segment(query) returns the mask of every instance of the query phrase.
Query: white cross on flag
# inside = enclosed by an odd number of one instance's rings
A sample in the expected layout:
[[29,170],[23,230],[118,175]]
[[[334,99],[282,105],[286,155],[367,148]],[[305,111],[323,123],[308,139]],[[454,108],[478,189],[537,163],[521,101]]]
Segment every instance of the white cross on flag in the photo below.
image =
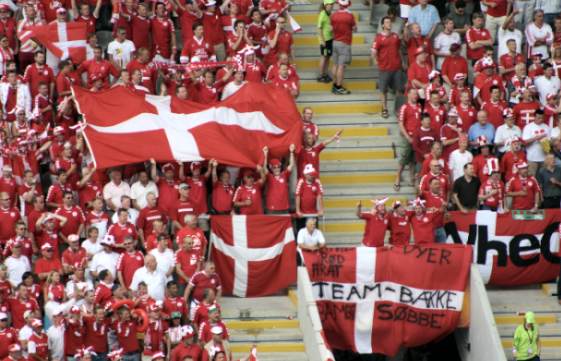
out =
[[103,92],[95,93],[73,86],[76,104],[85,121],[85,137],[97,167],[102,168],[144,161],[151,158],[161,161],[198,161],[215,158],[221,164],[254,167],[262,161],[264,146],[268,146],[272,156],[281,156],[287,153],[290,144],[301,144],[302,122],[292,97],[285,91],[269,85],[248,83],[232,96],[217,104],[201,104],[168,96],[164,97],[137,93],[120,85]]
[[317,252],[305,252],[304,257],[312,285],[312,291],[317,304],[325,336],[331,349],[350,350],[363,354],[376,353],[394,356],[401,346],[410,347],[419,346],[438,339],[454,331],[459,322],[471,261],[471,248],[463,246],[436,246],[432,247],[409,246],[388,248],[382,247],[330,248]]
[[23,32],[19,36],[20,43],[25,43],[27,40],[32,39],[39,43],[51,52],[55,56],[63,60],[70,58],[76,65],[86,60],[86,54],[87,24],[82,22],[59,22],[55,21],[45,25],[34,26]]
[[215,263],[217,272],[221,277],[223,294],[241,297],[258,297],[274,294],[296,282],[296,247],[290,217],[257,215],[247,216],[237,215],[235,216],[212,216],[211,221],[211,231],[212,259]]

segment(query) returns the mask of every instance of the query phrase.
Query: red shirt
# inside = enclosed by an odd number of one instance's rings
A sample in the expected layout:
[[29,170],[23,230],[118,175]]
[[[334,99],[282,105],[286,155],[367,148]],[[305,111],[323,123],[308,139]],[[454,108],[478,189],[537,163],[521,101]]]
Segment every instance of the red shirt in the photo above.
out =
[[213,184],[212,201],[212,207],[216,212],[223,213],[227,213],[231,211],[233,202],[234,188],[231,184],[224,184],[220,181],[218,181]]
[[[442,143],[446,140],[451,140],[459,137],[461,129],[459,126],[454,127],[448,123],[443,125],[440,131],[440,139]],[[459,148],[458,141],[449,145],[443,146],[442,159],[449,159],[449,155],[455,150]],[[426,163],[427,170],[424,174],[428,172],[429,163]],[[423,163],[423,169],[425,169],[425,160]],[[448,169],[445,166],[444,169]]]
[[58,232],[58,227],[56,227],[54,231],[51,232],[46,230],[42,230],[36,234],[36,242],[38,247],[41,248],[45,244],[50,244],[53,248],[54,252],[53,253],[53,258],[60,259],[59,247],[60,243]]
[[495,190],[499,192],[491,197],[490,197],[483,201],[483,205],[493,208],[497,208],[498,206],[502,204],[504,197],[504,185],[502,181],[498,181],[497,184],[489,179],[482,183],[479,190],[479,195],[482,196],[489,194]]
[[412,80],[416,80],[422,83],[427,84],[429,83],[429,75],[432,70],[432,66],[428,63],[420,64],[416,62],[411,63],[408,70],[407,75],[409,82],[409,88],[417,88],[412,84]]
[[115,238],[115,244],[123,244],[125,236],[131,236],[137,239],[137,233],[134,225],[128,222],[124,226],[119,223],[112,224],[109,228],[107,233],[111,235]]
[[472,100],[473,100],[472,96],[471,89],[464,86],[460,87],[456,85],[454,85],[451,89],[450,91],[449,98],[451,104],[457,107],[459,107],[461,103],[461,94],[466,91],[469,95],[468,99],[471,104]]
[[369,247],[380,247],[384,245],[385,234],[387,229],[389,228],[389,215],[385,214],[361,213],[360,218],[366,221],[366,225],[362,241],[362,245]]
[[78,189],[80,204],[81,209],[87,209],[87,204],[90,203],[97,198],[102,198],[102,188],[100,184],[95,181],[90,181],[80,187],[76,183],[76,188]]
[[143,254],[139,251],[133,251],[132,253],[126,252],[121,253],[117,262],[117,271],[122,273],[126,288],[130,287],[135,271],[144,266],[144,258]]
[[[433,55],[433,49],[432,44],[430,39],[424,36],[417,36],[419,37],[412,36],[409,40],[407,44],[408,63],[411,64],[415,63],[416,59],[415,51],[420,47],[422,47],[426,50],[429,55]],[[433,66],[431,57],[429,56],[426,61],[429,65]]]
[[3,358],[7,357],[9,354],[8,350],[10,345],[19,341],[18,335],[18,331],[14,328],[8,327],[0,330],[0,357]]
[[85,333],[84,342],[86,347],[92,347],[95,352],[99,354],[102,353],[106,353],[108,350],[107,334],[108,335],[109,326],[106,320],[100,322],[96,321],[94,317],[84,317],[85,329]]
[[[466,33],[466,44],[472,43],[476,41],[483,40],[490,40],[491,38],[490,32],[484,28],[478,29],[474,27],[470,27]],[[472,60],[476,60],[482,58],[485,52],[485,47],[481,47],[477,49],[471,49],[468,45],[467,50],[467,55],[468,59]]]
[[198,332],[198,336],[199,340],[202,340],[205,344],[211,341],[212,340],[212,336],[211,329],[213,326],[219,326],[223,329],[223,333],[222,336],[224,340],[228,340],[229,336],[228,331],[226,326],[222,321],[218,321],[215,323],[210,323],[210,320],[206,321],[205,321],[200,324]]
[[95,290],[94,297],[94,305],[100,305],[98,306],[104,307],[107,303],[111,301],[112,297],[112,290],[105,283],[101,282],[99,282]]
[[30,355],[30,360],[31,359],[35,359],[31,355],[35,355],[44,359],[47,360],[49,356],[48,343],[48,337],[46,333],[41,330],[38,335],[34,330],[29,338],[29,342],[34,344],[35,351],[33,353],[28,351]]
[[39,306],[36,300],[32,298],[29,298],[25,301],[18,298],[9,298],[8,301],[10,307],[12,319],[12,327],[16,329],[21,329],[25,325],[25,321],[23,315],[27,311],[29,310],[34,312],[39,310]]
[[423,176],[420,181],[419,188],[420,193],[430,192],[430,184],[433,179],[439,179],[441,186],[441,197],[446,198],[449,188],[449,179],[446,175],[442,173],[438,175],[436,175],[431,172]]
[[9,41],[9,46],[11,49],[15,49],[16,47],[17,24],[14,18],[10,17],[5,21],[0,21],[0,33],[1,33],[7,36]]
[[319,173],[320,171],[320,166],[319,157],[322,150],[326,148],[324,143],[320,143],[311,147],[303,147],[298,157],[298,177],[302,177],[304,168],[307,164],[311,164],[315,170]]
[[160,55],[166,59],[171,59],[171,37],[175,35],[175,29],[172,21],[168,18],[162,18],[154,17],[151,21],[151,26],[152,28],[151,32],[153,41],[153,47],[154,53]]
[[72,266],[76,268],[87,265],[87,253],[85,249],[81,247],[76,251],[73,251],[69,246],[62,254],[62,265],[68,265]]
[[118,342],[120,347],[123,348],[124,353],[139,352],[140,348],[139,346],[139,342],[137,338],[137,324],[132,321],[120,322],[122,321],[118,321],[114,323],[113,328],[115,330]]
[[348,9],[341,9],[331,14],[331,23],[333,30],[334,41],[338,41],[350,45],[352,44],[352,38],[353,28],[356,27],[356,24],[354,16]]
[[411,237],[410,216],[406,214],[404,216],[400,216],[395,212],[390,215],[390,244],[397,246],[408,245]]
[[165,224],[167,223],[167,219],[166,215],[158,206],[154,207],[148,207],[148,206],[140,210],[136,223],[137,229],[142,229],[145,235],[152,233],[154,220],[161,220]]
[[149,89],[151,93],[155,93],[154,92],[155,87],[154,87],[157,71],[153,63],[144,64],[140,62],[136,59],[132,59],[127,65],[127,69],[131,75],[134,70],[140,70],[142,76],[142,80],[141,85]]
[[300,198],[300,212],[303,214],[314,214],[318,213],[317,204],[317,198],[323,194],[323,190],[322,185],[319,179],[315,179],[310,183],[302,177],[298,182],[296,188],[295,196]]
[[430,150],[434,141],[438,140],[438,133],[432,128],[426,129],[422,127],[417,129],[413,138],[413,142],[412,146],[415,153],[415,157],[417,162],[422,163],[425,155],[430,153]]
[[495,7],[487,6],[487,15],[493,17],[502,17],[507,15],[507,4],[508,4],[507,0],[489,0],[486,2],[491,3],[492,3],[496,5]]
[[526,154],[523,150],[519,150],[521,151],[515,152],[509,151],[505,153],[501,159],[500,163],[500,167],[504,173],[504,179],[507,183],[512,177],[518,173],[518,170],[516,166],[519,162],[526,162]]
[[478,96],[479,96],[481,100],[485,102],[491,100],[490,91],[491,86],[498,86],[501,94],[505,94],[505,90],[503,84],[502,78],[498,75],[487,76],[486,74],[482,73],[476,77],[474,83],[474,87],[480,89]]
[[161,209],[168,214],[173,210],[179,195],[178,188],[179,190],[179,182],[175,180],[169,181],[163,178],[160,178],[157,183],[159,194],[158,200],[158,204]]
[[211,57],[215,55],[213,46],[203,38],[199,39],[193,36],[185,41],[185,43],[181,53],[181,58],[187,58],[180,61],[183,62],[190,62],[193,57],[197,57],[201,60],[198,61],[209,61]]
[[95,17],[91,16],[85,17],[81,15],[76,19],[75,18],[74,22],[79,23],[84,23],[86,24],[87,34],[91,34],[96,32],[96,21]]
[[64,352],[67,357],[72,357],[76,354],[79,349],[83,348],[84,344],[85,325],[81,322],[74,323],[67,321],[65,325],[64,336]]
[[461,104],[457,107],[458,117],[458,124],[464,132],[468,132],[471,125],[475,123],[476,119],[476,112],[475,108],[471,106],[465,107]]
[[67,237],[71,234],[77,234],[80,227],[82,225],[85,223],[86,219],[84,214],[80,207],[76,206],[72,206],[71,208],[67,208],[64,206],[55,210],[55,214],[66,217],[68,222],[61,227],[60,231],[63,235]]
[[183,361],[187,356],[191,357],[193,361],[200,361],[201,359],[202,350],[200,346],[195,343],[187,346],[182,342],[175,346],[171,352],[170,361]]
[[221,44],[225,42],[225,35],[222,30],[221,23],[221,15],[218,9],[214,12],[204,12],[203,15],[202,21],[204,29],[215,29],[215,31],[206,30],[206,36],[211,45],[214,46]]
[[165,352],[165,346],[166,342],[164,336],[166,332],[169,327],[167,321],[159,320],[155,321],[151,321],[144,335],[144,342],[143,344],[144,348],[143,355],[152,355],[158,352]]
[[377,60],[378,68],[383,71],[396,71],[401,69],[402,65],[400,48],[401,46],[401,42],[398,35],[393,32],[386,34],[381,32],[376,35],[371,48],[377,51]]
[[41,82],[45,82],[47,84],[55,83],[55,79],[53,71],[49,66],[45,64],[40,69],[35,63],[28,66],[25,71],[24,76],[24,81],[29,84],[30,93],[33,98],[38,94],[38,87]]
[[180,296],[179,296],[171,298],[172,297],[165,297],[164,301],[163,302],[163,310],[166,315],[170,315],[174,312],[179,312],[183,315],[187,315],[188,313],[188,309],[187,304],[185,301],[184,297]]
[[216,292],[218,289],[221,289],[221,284],[220,277],[215,273],[209,276],[204,270],[195,273],[188,283],[193,287],[192,293],[192,297],[199,302],[202,302],[204,295],[204,290],[208,288],[212,289]]
[[[509,53],[505,53],[507,54],[503,54],[499,59],[499,63],[502,68],[507,69],[513,68],[516,64],[523,63],[525,62],[523,56],[520,54],[515,54],[514,56]],[[515,72],[513,71],[508,71],[510,72],[506,72],[502,75],[505,82],[506,82],[510,81],[515,74]]]
[[217,308],[220,312],[221,308],[220,305],[215,301],[211,304],[207,304],[204,302],[199,303],[196,307],[195,316],[194,314],[193,322],[196,327],[199,327],[203,322],[208,320],[209,318],[209,310],[212,308]]
[[189,197],[194,206],[195,210],[195,214],[203,214],[208,212],[207,199],[206,181],[207,179],[203,176],[199,176],[199,178],[195,179],[192,177],[188,177],[186,181],[190,186]]
[[16,206],[17,202],[16,198],[17,192],[17,185],[16,181],[14,177],[8,178],[7,178],[0,176],[0,192],[6,192],[9,194],[12,201],[12,205]]
[[506,193],[513,192],[518,192],[524,190],[528,193],[524,196],[516,196],[512,197],[512,204],[511,208],[515,210],[528,210],[534,208],[535,202],[535,197],[536,193],[541,193],[541,189],[536,179],[532,176],[528,176],[524,178],[520,177],[520,175],[516,175],[507,182],[506,188]]
[[239,186],[236,191],[234,195],[234,202],[240,202],[246,200],[251,200],[251,205],[239,207],[239,213],[244,215],[259,214],[263,214],[262,203],[262,189],[261,184],[256,182],[250,187],[243,185]]
[[427,192],[423,192],[422,197],[426,202],[425,205],[428,209],[433,208],[437,209],[431,213],[435,216],[432,219],[432,221],[434,228],[438,228],[442,227],[444,223],[443,220],[443,213],[441,210],[444,205],[446,205],[446,201],[441,195],[432,193],[431,190]]
[[266,206],[267,210],[282,211],[287,211],[289,208],[289,202],[288,185],[290,173],[288,170],[283,170],[278,177],[271,173],[267,173],[267,187]]
[[198,228],[192,228],[185,226],[179,230],[176,236],[177,237],[176,242],[178,244],[182,244],[185,237],[190,236],[193,240],[193,249],[199,252],[200,256],[203,257],[207,246],[208,242],[202,230]]
[[410,221],[413,231],[414,244],[423,244],[434,243],[434,228],[435,230],[434,220],[435,216],[434,213],[429,212],[425,212],[420,216],[413,214],[410,219]]
[[132,40],[134,44],[136,49],[145,48],[150,50],[150,45],[149,41],[151,32],[151,19],[137,15],[133,15],[130,22],[132,35]]
[[251,82],[262,83],[266,73],[264,64],[258,59],[253,63],[246,63],[245,68],[245,81]]
[[508,107],[505,101],[499,100],[498,102],[486,101],[482,103],[481,109],[487,111],[488,119],[489,123],[491,123],[494,127],[496,129],[504,123],[503,110]]
[[513,109],[513,113],[515,118],[515,123],[521,130],[528,124],[535,120],[535,115],[536,111],[540,108],[540,104],[536,101],[527,102],[523,101],[515,105]]
[[446,115],[447,111],[445,106],[441,104],[435,106],[430,102],[425,102],[424,112],[430,114],[431,124],[431,128],[439,135],[440,130],[446,119]]
[[[269,52],[266,56],[266,62],[269,64],[274,62],[277,58],[277,54],[284,53],[291,54],[291,49],[293,44],[293,40],[292,35],[289,31],[281,30],[277,39],[277,42],[274,48],[270,48]],[[275,30],[271,30],[268,35],[268,39],[271,40],[275,37]]]
[[420,127],[421,107],[418,103],[413,104],[407,103],[402,105],[399,112],[399,122],[403,123],[405,129],[409,135],[409,136],[413,136],[416,130]]
[[[179,265],[182,271],[187,277],[191,278],[196,271],[199,263],[201,259],[201,255],[199,250],[192,249],[188,251],[183,249],[179,249],[175,254],[175,263]],[[185,284],[185,282],[182,277],[178,277],[178,283]]]
[[475,172],[481,183],[484,183],[490,176],[489,171],[488,160],[494,160],[498,166],[499,162],[497,158],[491,155],[486,157],[480,154],[473,158],[472,164],[473,162]]
[[110,85],[109,80],[109,76],[112,75],[117,78],[119,77],[119,71],[110,61],[102,59],[98,61],[94,59],[87,60],[82,62],[76,71],[79,76],[84,72],[87,72],[88,77],[87,80],[87,86],[92,88],[93,84],[92,78],[95,76],[101,77],[103,80],[103,88],[109,88]]
[[179,222],[183,226],[185,225],[184,220],[184,216],[191,214],[195,214],[194,207],[193,203],[190,200],[182,201],[178,199],[174,208],[170,213],[170,220]]
[[0,243],[3,247],[8,240],[16,235],[15,230],[15,224],[21,219],[20,214],[17,208],[14,207],[6,209],[0,208],[0,224],[2,225],[0,228]]
[[466,60],[464,57],[457,55],[450,55],[444,58],[441,68],[441,73],[443,76],[447,76],[450,81],[454,82],[455,75],[460,73],[468,75],[468,65]]

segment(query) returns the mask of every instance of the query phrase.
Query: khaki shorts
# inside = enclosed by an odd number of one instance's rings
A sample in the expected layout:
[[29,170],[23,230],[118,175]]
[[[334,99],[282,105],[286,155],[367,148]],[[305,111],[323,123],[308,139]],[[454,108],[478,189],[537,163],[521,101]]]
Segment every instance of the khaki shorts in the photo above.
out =
[[334,64],[339,65],[350,65],[352,60],[351,45],[349,45],[339,41],[334,41],[333,44],[333,57],[332,57]]
[[400,134],[399,138],[398,147],[399,147],[398,152],[398,161],[401,166],[404,166],[415,162],[414,152],[411,143],[402,135]]

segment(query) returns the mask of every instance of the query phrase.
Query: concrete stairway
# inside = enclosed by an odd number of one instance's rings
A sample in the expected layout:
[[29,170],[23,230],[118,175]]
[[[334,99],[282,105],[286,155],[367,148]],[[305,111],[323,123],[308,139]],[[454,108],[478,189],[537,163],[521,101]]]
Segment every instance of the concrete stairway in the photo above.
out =
[[301,361],[307,360],[301,332],[297,320],[293,294],[291,292],[289,297],[283,296],[260,298],[253,298],[243,299],[230,297],[221,299],[222,315],[230,333],[232,351],[236,360],[247,356],[253,344],[257,344],[258,356],[259,360],[268,361],[284,361],[288,360]]
[[528,311],[532,311],[536,313],[536,318],[539,326],[542,345],[541,360],[561,360],[561,310],[557,302],[557,298],[551,295],[556,291],[554,284],[546,284],[541,286],[522,288],[513,290],[497,289],[488,289],[487,292],[493,310],[507,358],[512,360],[512,347],[514,331],[518,325],[522,324],[524,318],[518,314]]
[[[292,14],[301,24],[303,31],[295,35],[295,52],[297,68],[301,77],[301,94],[297,101],[300,109],[306,106],[311,106],[315,114],[314,120],[320,127],[320,141],[333,135],[337,129],[344,129],[343,137],[339,143],[332,143],[321,155],[321,180],[324,186],[324,198],[326,209],[324,230],[329,245],[356,245],[360,242],[364,228],[364,223],[355,217],[355,208],[358,201],[362,200],[363,206],[370,207],[370,199],[376,196],[389,196],[392,202],[396,199],[404,200],[413,197],[414,189],[403,182],[399,194],[393,190],[394,175],[397,168],[396,149],[398,130],[395,116],[385,119],[380,116],[381,106],[381,94],[375,89],[379,71],[372,67],[370,57],[370,47],[376,31],[370,24],[370,9],[359,2],[354,2],[351,9],[357,20],[358,30],[353,39],[353,61],[346,73],[345,86],[353,93],[349,95],[334,95],[330,92],[331,84],[316,83],[319,49],[316,32],[316,22],[319,0],[314,0],[312,4],[306,5],[299,4],[292,7]],[[385,7],[380,7],[380,11],[375,11],[374,16],[384,16]],[[393,102],[389,103],[389,110],[393,108]]]

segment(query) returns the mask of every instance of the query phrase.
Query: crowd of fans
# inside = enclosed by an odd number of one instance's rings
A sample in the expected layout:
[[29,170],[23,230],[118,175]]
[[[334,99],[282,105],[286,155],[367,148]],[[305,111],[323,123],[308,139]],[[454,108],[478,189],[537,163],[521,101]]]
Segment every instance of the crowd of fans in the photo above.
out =
[[367,221],[363,242],[369,245],[382,245],[387,231],[393,244],[407,244],[412,236],[416,243],[444,242],[446,238],[443,225],[450,209],[466,213],[477,209],[504,212],[511,210],[523,210],[530,213],[542,208],[561,208],[561,125],[560,121],[561,1],[498,0],[434,2],[400,0],[400,17],[392,7],[382,19],[371,49],[373,59],[379,70],[379,89],[383,94],[383,117],[390,115],[387,106],[388,90],[394,90],[399,130],[399,166],[394,186],[396,192],[400,192],[403,172],[407,166],[410,173],[409,185],[415,188],[417,197],[409,208],[397,200],[388,212],[384,204],[387,199],[376,199],[371,211],[363,214],[359,203],[357,215]]
[[[286,148],[286,159],[271,159],[266,146],[263,150],[264,162],[253,169],[238,169],[210,159],[204,162],[157,162],[153,159],[112,169],[97,170],[85,141],[79,116],[72,100],[71,86],[81,86],[94,92],[122,85],[137,93],[166,95],[210,105],[233,94],[247,82],[267,82],[285,89],[296,98],[299,92],[299,79],[294,63],[287,2],[274,0],[176,1],[149,2],[96,0],[91,2],[26,0],[15,4],[4,2],[0,6],[0,209],[0,359],[20,360],[169,361],[233,360],[227,326],[221,321],[221,280],[208,256],[208,215],[294,214],[302,227],[306,217],[323,214],[322,186],[319,180],[319,154],[328,144],[340,138],[341,131],[321,143],[310,107],[303,110],[303,146],[297,157],[295,144]],[[87,60],[75,65],[71,59],[57,59],[33,39],[24,37],[31,26],[56,23],[59,30],[73,21],[87,24]],[[316,248],[304,235],[300,237],[303,250]],[[310,220],[309,235],[319,232]]]

